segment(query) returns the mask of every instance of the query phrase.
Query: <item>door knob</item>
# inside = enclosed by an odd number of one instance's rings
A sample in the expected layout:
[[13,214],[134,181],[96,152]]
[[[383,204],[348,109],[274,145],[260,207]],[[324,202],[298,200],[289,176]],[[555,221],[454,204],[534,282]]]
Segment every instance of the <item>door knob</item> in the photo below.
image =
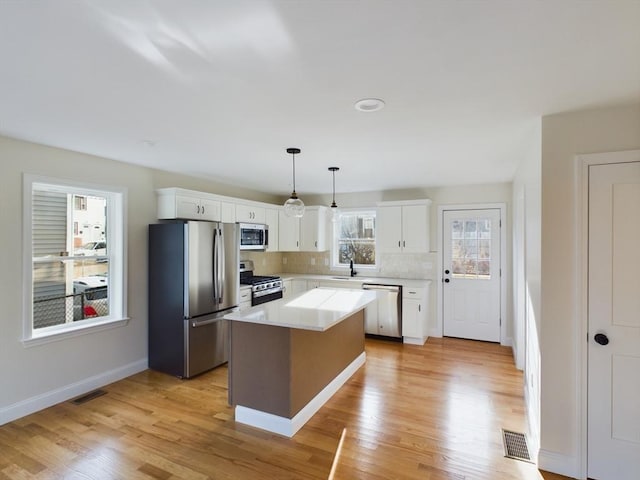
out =
[[606,334],[599,333],[594,336],[594,341],[600,345],[605,346],[609,343],[609,340]]

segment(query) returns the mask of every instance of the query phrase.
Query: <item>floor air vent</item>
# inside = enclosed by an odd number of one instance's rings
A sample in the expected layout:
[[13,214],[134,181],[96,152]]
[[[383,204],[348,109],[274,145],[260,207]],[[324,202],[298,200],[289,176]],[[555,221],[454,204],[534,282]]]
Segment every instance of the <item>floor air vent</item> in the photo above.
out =
[[502,429],[505,454],[505,457],[528,462],[533,463],[530,456],[525,434]]
[[73,404],[78,405],[85,403],[100,396],[104,395],[108,392],[104,391],[106,390],[98,389],[76,398],[72,401]]

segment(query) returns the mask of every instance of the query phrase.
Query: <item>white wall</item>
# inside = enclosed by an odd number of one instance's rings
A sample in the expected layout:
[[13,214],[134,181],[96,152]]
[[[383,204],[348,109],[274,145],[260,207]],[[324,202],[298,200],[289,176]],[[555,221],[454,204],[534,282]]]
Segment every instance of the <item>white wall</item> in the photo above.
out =
[[540,426],[540,360],[539,329],[541,305],[540,287],[541,249],[541,123],[537,122],[531,144],[526,148],[525,155],[519,165],[514,178],[513,187],[513,251],[514,351],[517,368],[524,368],[526,410],[528,414],[530,446],[535,453],[539,449]]
[[[155,221],[155,187],[178,186],[264,201],[276,199],[257,193],[218,184],[214,182],[171,174],[78,153],[0,137],[0,269],[0,306],[0,424],[144,369],[147,365],[147,225]],[[127,215],[128,281],[128,313],[131,320],[124,326],[27,348],[22,343],[22,287],[23,272],[22,243],[31,239],[22,239],[22,197],[23,173],[70,179],[98,184],[121,186],[128,189]]]
[[582,463],[580,443],[582,414],[580,410],[579,383],[579,369],[576,345],[580,324],[586,320],[579,317],[576,304],[579,280],[576,276],[575,246],[578,240],[575,233],[575,180],[574,163],[576,154],[630,150],[640,148],[640,104],[548,116],[542,118],[542,209],[541,294],[542,303],[540,332],[541,360],[541,430],[539,462],[542,468],[578,477]]

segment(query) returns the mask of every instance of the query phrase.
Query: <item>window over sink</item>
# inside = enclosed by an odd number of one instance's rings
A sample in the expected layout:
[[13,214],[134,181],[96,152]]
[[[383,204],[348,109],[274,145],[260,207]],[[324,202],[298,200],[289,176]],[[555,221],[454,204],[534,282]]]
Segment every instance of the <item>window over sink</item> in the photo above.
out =
[[333,267],[342,268],[348,268],[352,260],[355,267],[374,268],[376,264],[376,211],[371,209],[352,209],[343,211],[339,218],[333,225],[333,234],[332,259]]

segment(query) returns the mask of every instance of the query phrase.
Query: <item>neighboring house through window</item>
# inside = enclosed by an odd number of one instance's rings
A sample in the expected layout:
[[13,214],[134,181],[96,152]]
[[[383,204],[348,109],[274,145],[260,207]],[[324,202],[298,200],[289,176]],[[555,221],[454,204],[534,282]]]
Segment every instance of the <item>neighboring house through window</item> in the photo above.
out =
[[374,268],[376,264],[376,211],[371,209],[345,210],[334,224],[334,237],[332,253],[334,267],[349,267],[351,260],[355,266]]
[[[25,283],[24,288],[25,302],[24,339],[28,341],[123,320],[125,316],[125,255],[124,190],[119,188],[85,185],[74,182],[25,175],[24,188]],[[88,224],[92,228],[77,228]]]

